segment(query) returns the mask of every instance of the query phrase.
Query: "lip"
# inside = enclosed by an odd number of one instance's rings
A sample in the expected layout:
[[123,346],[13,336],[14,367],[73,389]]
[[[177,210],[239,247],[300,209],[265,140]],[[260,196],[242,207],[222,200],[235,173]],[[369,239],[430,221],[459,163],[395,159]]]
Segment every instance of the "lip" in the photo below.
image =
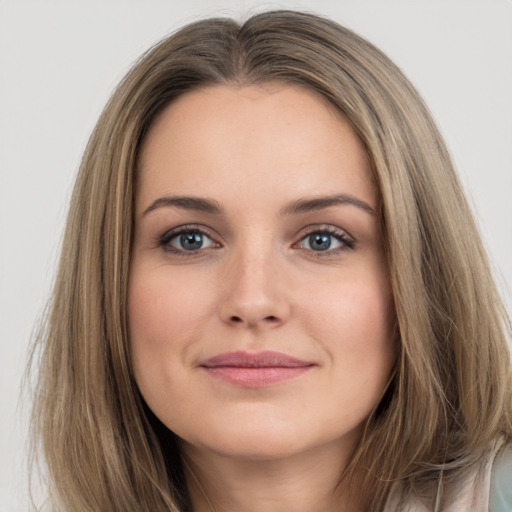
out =
[[232,352],[220,354],[200,362],[199,366],[212,377],[237,386],[253,388],[268,386],[294,378],[306,372],[314,367],[315,363],[301,360],[283,353],[272,351],[266,351],[255,353],[250,353],[243,351]]

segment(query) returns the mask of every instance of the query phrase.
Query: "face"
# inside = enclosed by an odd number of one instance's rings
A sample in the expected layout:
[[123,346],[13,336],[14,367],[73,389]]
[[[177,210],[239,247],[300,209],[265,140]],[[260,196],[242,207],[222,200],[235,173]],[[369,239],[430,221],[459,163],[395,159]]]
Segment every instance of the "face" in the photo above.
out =
[[228,456],[259,459],[284,457],[331,444],[354,448],[365,420],[381,398],[394,361],[393,333],[394,317],[386,264],[379,234],[378,196],[362,144],[344,117],[309,91],[290,86],[238,87],[216,86],[185,94],[161,112],[143,143],[136,203],[135,233],[129,282],[129,320],[132,360],[137,383],[146,402],[159,419],[183,440],[183,445]]

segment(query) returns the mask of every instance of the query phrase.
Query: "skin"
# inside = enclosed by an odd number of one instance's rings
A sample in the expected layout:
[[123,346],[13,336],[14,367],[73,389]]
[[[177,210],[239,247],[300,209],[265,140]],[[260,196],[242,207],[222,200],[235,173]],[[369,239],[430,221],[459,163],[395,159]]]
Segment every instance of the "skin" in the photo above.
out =
[[[294,86],[269,84],[239,88],[217,85],[183,95],[160,114],[143,143],[136,203],[135,233],[129,283],[129,320],[133,366],[137,383],[147,404],[163,423],[181,438],[194,512],[211,510],[284,512],[360,510],[361,497],[336,484],[360,439],[364,423],[384,392],[394,360],[394,313],[386,263],[379,232],[378,193],[372,180],[365,150],[347,120],[313,93]],[[307,371],[284,381],[248,388],[215,378],[199,364],[218,354],[240,350],[253,354],[265,350],[279,351],[312,364]],[[283,213],[284,208],[297,200],[330,196],[343,193],[367,205],[331,204],[313,210]],[[219,214],[164,203],[161,197],[190,196],[214,200],[224,211]],[[203,246],[194,252],[184,248],[174,230],[181,225],[189,232],[204,230]],[[328,250],[318,250],[308,235],[327,230]]]

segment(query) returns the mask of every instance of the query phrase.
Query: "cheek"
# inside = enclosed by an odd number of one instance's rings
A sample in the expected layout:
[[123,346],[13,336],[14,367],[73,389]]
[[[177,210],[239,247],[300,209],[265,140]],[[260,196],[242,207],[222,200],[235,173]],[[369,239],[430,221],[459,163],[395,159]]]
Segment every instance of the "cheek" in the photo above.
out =
[[322,292],[316,291],[313,295],[309,294],[308,310],[303,313],[308,323],[307,328],[324,348],[329,355],[332,363],[337,371],[334,376],[361,385],[361,379],[368,379],[378,381],[387,379],[395,358],[395,351],[393,338],[395,320],[393,303],[388,284],[381,274],[375,275],[369,274],[333,283]]
[[[306,304],[310,312],[308,316],[329,334],[337,334],[348,341],[351,337],[343,334],[352,332],[368,339],[373,338],[379,338],[386,339],[391,331],[394,320],[394,313],[392,297],[386,282],[382,278],[369,276],[357,277],[330,282],[328,286],[316,288],[312,291],[308,290],[309,299]],[[353,340],[360,339],[357,335]]]
[[134,264],[130,279],[128,309],[132,362],[137,382],[144,396],[153,392],[155,382],[169,381],[186,364],[188,349],[199,336],[200,327],[207,317],[208,303],[212,302],[202,290],[182,276],[167,277],[165,272],[140,268]]
[[191,330],[209,310],[213,300],[204,284],[204,280],[196,276],[191,279],[187,272],[171,272],[167,267],[143,265],[134,263],[131,272],[129,290],[129,320],[133,344],[144,337],[151,343],[161,341],[175,340],[175,334],[181,332],[185,327]]
[[387,286],[362,286],[360,281],[351,283],[346,281],[343,286],[324,297],[323,307],[319,300],[312,300],[317,306],[309,318],[314,325],[315,336],[323,346],[329,360],[330,371],[324,384],[326,389],[338,390],[332,397],[333,402],[329,404],[332,409],[336,425],[358,425],[366,418],[380,401],[388,383],[396,357],[393,332],[394,326],[394,315],[393,304]]

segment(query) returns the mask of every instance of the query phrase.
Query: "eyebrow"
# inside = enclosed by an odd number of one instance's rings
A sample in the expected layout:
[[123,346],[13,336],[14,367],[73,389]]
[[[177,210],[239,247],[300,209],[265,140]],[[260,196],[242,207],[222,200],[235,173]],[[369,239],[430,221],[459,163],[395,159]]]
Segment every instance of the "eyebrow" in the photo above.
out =
[[[303,198],[293,201],[284,206],[280,211],[280,216],[299,214],[317,211],[336,205],[348,205],[353,206],[371,215],[376,215],[375,210],[367,203],[347,194],[334,194],[334,195]],[[174,207],[201,212],[214,215],[221,215],[225,212],[217,201],[210,199],[188,196],[163,196],[155,200],[144,210],[143,215],[162,207]]]
[[189,196],[164,196],[153,201],[143,213],[143,216],[150,212],[161,207],[177,207],[183,209],[192,210],[210,214],[219,215],[223,213],[223,209],[217,201],[209,199]]
[[301,198],[286,205],[284,207],[281,211],[281,215],[299,214],[304,213],[321,210],[336,205],[348,205],[353,206],[371,215],[376,215],[375,210],[367,203],[347,194],[334,194],[334,195],[314,197],[310,198]]

